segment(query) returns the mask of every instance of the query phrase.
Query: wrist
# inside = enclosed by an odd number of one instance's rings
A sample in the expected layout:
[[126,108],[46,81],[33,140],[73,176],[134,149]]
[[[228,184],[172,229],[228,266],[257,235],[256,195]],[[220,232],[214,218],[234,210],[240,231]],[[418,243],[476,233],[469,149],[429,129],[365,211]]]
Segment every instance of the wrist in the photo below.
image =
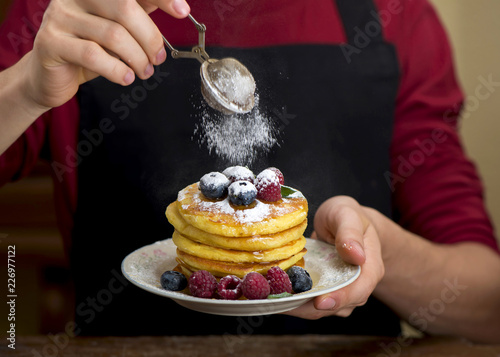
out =
[[36,119],[49,109],[40,105],[31,98],[29,84],[30,69],[26,62],[29,58],[29,53],[16,64],[0,73],[0,113],[3,113],[0,117],[0,126],[2,129],[0,132],[0,155],[12,145]]
[[29,51],[18,63],[19,67],[28,70],[22,70],[19,74],[20,78],[18,90],[19,96],[18,100],[22,105],[29,117],[31,117],[35,119],[47,111],[51,109],[51,107],[42,104],[38,99],[40,96],[40,89],[36,86],[34,77],[35,75],[34,70],[32,70],[31,62],[33,61],[33,52]]

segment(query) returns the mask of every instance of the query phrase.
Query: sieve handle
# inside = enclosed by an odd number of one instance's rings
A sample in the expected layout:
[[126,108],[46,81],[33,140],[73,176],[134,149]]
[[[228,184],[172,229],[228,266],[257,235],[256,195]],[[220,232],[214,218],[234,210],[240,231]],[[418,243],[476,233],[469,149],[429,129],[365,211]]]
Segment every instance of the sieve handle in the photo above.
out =
[[188,17],[194,24],[198,32],[198,45],[193,47],[190,51],[180,51],[175,49],[162,34],[162,37],[164,42],[167,47],[171,52],[171,56],[174,58],[193,58],[198,59],[199,62],[202,63],[209,59],[209,55],[205,52],[205,38],[206,26],[198,22],[189,13]]

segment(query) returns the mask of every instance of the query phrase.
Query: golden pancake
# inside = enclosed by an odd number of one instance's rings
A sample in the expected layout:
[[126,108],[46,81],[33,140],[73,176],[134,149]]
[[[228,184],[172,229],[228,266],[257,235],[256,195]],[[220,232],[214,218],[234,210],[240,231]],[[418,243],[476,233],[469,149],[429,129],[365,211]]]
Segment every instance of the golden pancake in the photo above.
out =
[[187,223],[205,232],[230,237],[242,237],[256,235],[266,235],[284,231],[301,223],[307,218],[307,200],[298,192],[290,197],[284,198],[276,202],[264,202],[256,199],[254,203],[248,207],[237,207],[231,204],[228,198],[221,200],[209,200],[198,190],[198,182],[188,186],[179,192],[177,202],[179,213]]
[[298,253],[305,247],[306,239],[302,237],[281,247],[272,249],[251,252],[225,249],[213,247],[203,244],[195,242],[176,231],[175,231],[172,238],[174,243],[178,249],[188,254],[205,259],[236,263],[257,262],[266,262],[286,259]]
[[305,247],[304,249],[298,253],[286,259],[271,262],[251,263],[234,263],[211,260],[194,256],[177,249],[177,261],[182,266],[186,266],[190,271],[203,270],[207,270],[215,276],[218,277],[223,277],[227,275],[235,275],[242,278],[247,274],[254,271],[265,275],[269,269],[274,266],[278,266],[284,270],[286,270],[300,261],[307,251]]
[[265,235],[258,235],[247,237],[226,237],[206,232],[188,224],[182,217],[178,211],[176,201],[167,206],[166,215],[168,220],[178,232],[194,241],[215,247],[235,250],[250,251],[255,251],[266,250],[281,247],[303,236],[303,234],[307,226],[307,219],[296,226],[275,234]]
[[[191,275],[196,269],[191,270],[188,266],[179,259],[177,258],[178,265],[173,269],[182,273],[183,273],[188,279]],[[304,258],[301,258],[298,262],[293,265],[295,266],[299,266],[303,268],[305,267],[305,262]],[[218,279],[224,277],[222,276],[217,276]]]

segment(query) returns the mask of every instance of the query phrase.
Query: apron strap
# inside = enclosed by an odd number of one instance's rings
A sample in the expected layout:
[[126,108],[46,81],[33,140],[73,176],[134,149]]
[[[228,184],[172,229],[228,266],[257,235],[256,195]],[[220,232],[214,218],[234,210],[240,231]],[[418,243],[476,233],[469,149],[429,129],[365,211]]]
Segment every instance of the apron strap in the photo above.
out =
[[348,43],[354,45],[362,46],[362,44],[367,44],[372,41],[379,42],[383,42],[384,40],[378,10],[375,5],[373,0],[336,0],[337,8],[342,19]]

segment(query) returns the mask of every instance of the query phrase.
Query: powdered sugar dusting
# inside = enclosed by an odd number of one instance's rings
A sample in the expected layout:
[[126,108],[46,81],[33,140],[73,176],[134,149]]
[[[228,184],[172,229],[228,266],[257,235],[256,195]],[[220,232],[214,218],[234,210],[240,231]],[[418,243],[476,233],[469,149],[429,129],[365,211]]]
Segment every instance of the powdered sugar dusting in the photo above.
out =
[[204,180],[206,184],[215,186],[224,184],[226,183],[228,179],[225,175],[218,172],[211,172],[209,173],[204,175],[201,180]]
[[[225,199],[218,201],[208,201],[202,198],[202,193],[194,193],[192,204],[197,206],[201,210],[226,214],[231,215],[240,223],[250,223],[259,222],[265,219],[270,213],[270,206],[257,200],[255,202],[255,206],[250,208],[242,209],[235,208],[229,201],[227,197]],[[182,209],[189,209],[189,205],[183,205]]]
[[226,99],[241,106],[246,106],[254,95],[256,86],[253,78],[246,68],[242,68],[241,63],[234,59],[230,58],[226,58],[212,63],[206,68],[213,85],[217,88]]
[[253,183],[246,181],[236,181],[229,186],[229,194],[238,195],[247,192],[251,191],[255,192],[254,198],[257,192],[257,191]]
[[252,171],[246,167],[240,166],[233,166],[226,168],[222,173],[232,181],[245,180],[249,181],[253,181],[254,177],[254,175]]
[[269,205],[263,203],[257,200],[255,206],[250,208],[242,209],[237,209],[232,206],[227,198],[220,201],[215,202],[201,201],[200,204],[201,209],[204,209],[215,212],[219,212],[232,215],[238,222],[245,223],[250,223],[259,222],[265,219],[270,213]]
[[[191,206],[203,211],[226,214],[230,215],[238,222],[243,223],[241,224],[260,222],[272,215],[283,215],[291,212],[295,209],[285,204],[292,198],[283,198],[283,204],[276,205],[263,202],[259,200],[255,200],[255,202],[251,207],[245,208],[238,208],[231,204],[228,198],[216,201],[206,200],[201,192],[189,192],[191,185],[178,192],[178,201],[181,202],[183,210],[189,210]],[[189,204],[182,204],[183,200],[191,195],[191,200],[188,200]],[[303,196],[298,192],[297,198]]]
[[256,185],[264,187],[270,185],[279,185],[279,179],[276,173],[273,171],[269,169],[265,169],[258,174],[256,178]]
[[269,169],[264,169],[266,170],[261,171],[258,176],[259,179],[269,181],[269,182],[278,180],[277,179],[277,176],[275,172]]
[[187,190],[185,189],[182,190],[178,192],[177,201],[184,201],[188,196]]
[[291,194],[286,197],[288,198],[304,198],[303,194],[299,191],[296,191]]

